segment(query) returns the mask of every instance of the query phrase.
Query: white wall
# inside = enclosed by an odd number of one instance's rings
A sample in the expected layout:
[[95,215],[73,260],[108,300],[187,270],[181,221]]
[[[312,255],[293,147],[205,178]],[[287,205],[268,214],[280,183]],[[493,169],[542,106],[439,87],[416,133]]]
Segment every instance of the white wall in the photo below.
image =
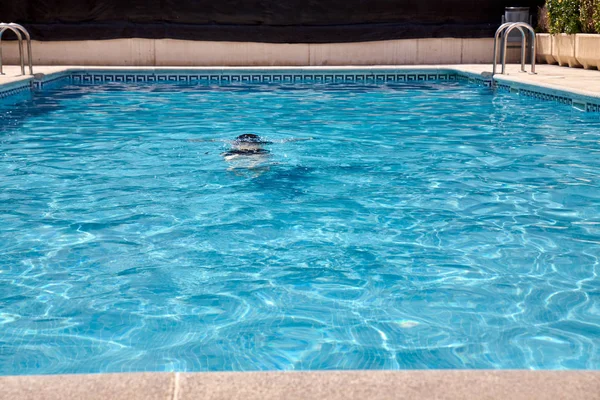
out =
[[[323,44],[279,44],[244,42],[213,42],[164,39],[124,39],[93,41],[67,41],[45,42],[33,41],[33,65],[98,65],[131,66],[244,66],[294,65],[298,66],[341,65],[406,65],[429,64],[465,64],[492,63],[493,39],[464,39],[444,38],[442,39],[420,39],[349,43]],[[18,64],[18,51],[17,42],[2,42],[5,64]],[[519,52],[510,50],[509,58]]]

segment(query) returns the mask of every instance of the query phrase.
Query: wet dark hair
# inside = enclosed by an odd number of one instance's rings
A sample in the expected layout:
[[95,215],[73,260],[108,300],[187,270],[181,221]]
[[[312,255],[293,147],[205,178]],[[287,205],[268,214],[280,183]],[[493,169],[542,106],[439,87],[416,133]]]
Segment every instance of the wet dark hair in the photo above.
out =
[[236,139],[236,141],[241,142],[245,142],[258,143],[262,142],[261,138],[257,135],[253,134],[241,134],[243,135],[239,135]]
[[235,141],[239,143],[246,143],[267,144],[271,144],[271,142],[267,141],[265,141],[259,136],[255,134],[242,134],[237,137]]

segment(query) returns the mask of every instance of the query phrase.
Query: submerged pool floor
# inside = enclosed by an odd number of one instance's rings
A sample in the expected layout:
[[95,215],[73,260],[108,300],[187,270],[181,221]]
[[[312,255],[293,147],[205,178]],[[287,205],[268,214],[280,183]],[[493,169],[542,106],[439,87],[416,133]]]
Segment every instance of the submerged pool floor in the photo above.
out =
[[[81,372],[469,368],[599,369],[600,357],[600,118],[559,104],[499,94],[475,86],[433,82],[420,84],[356,85],[230,85],[226,86],[128,85],[69,86],[37,93],[32,100],[0,108],[0,375]],[[225,161],[233,138],[248,132],[270,140],[268,156]]]

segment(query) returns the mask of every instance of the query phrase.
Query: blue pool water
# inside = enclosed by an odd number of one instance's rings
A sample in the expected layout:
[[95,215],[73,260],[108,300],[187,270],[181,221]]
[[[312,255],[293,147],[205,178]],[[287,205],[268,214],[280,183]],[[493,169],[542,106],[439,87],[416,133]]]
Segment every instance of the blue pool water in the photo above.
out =
[[[32,99],[0,109],[0,374],[72,373],[76,372],[471,368],[599,369],[600,361],[600,119],[562,105],[500,94],[471,85],[432,82],[415,84],[343,85],[129,85],[70,86],[37,93]],[[221,155],[231,147],[227,141],[246,132],[268,138],[270,155],[250,164],[226,162]]]

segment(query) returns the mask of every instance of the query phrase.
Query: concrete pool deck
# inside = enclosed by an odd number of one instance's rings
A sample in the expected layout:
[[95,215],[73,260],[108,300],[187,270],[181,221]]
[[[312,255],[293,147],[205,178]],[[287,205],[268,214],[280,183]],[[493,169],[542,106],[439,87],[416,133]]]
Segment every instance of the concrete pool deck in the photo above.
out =
[[[499,83],[529,85],[559,91],[566,91],[583,96],[600,98],[600,71],[571,68],[543,64],[536,66],[537,75],[519,72],[519,65],[512,64],[507,66],[507,75],[495,75],[495,80]],[[379,71],[391,68],[395,69],[428,70],[450,69],[488,79],[492,69],[490,64],[438,65],[384,66],[338,66],[316,67],[129,67],[73,66],[34,66],[34,73],[48,75],[62,72],[100,69],[105,70],[140,70],[149,71],[172,70],[180,68],[185,70],[244,69],[264,71],[278,69],[303,70],[333,70],[354,69]],[[18,84],[28,80],[32,80],[32,76],[21,76],[19,66],[5,66],[5,75],[0,75],[0,86]]]
[[428,371],[269,372],[169,373],[137,373],[82,375],[59,375],[0,377],[0,400],[69,400],[73,399],[100,400],[120,399],[171,400],[264,400],[287,399],[368,400],[441,399],[447,400],[470,399],[549,400],[572,399],[600,399],[600,371],[541,371],[434,370]]

